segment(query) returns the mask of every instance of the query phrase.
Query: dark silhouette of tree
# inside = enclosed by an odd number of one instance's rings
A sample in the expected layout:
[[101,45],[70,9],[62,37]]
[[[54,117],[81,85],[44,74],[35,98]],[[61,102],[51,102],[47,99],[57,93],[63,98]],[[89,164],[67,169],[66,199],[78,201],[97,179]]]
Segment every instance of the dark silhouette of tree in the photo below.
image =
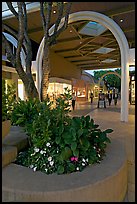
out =
[[[28,34],[28,25],[26,5],[25,2],[17,2],[17,5],[18,11],[15,10],[12,4],[12,2],[6,2],[8,7],[12,13],[16,18],[18,21],[18,32],[16,32],[11,28],[6,25],[2,24],[2,30],[8,32],[14,36],[17,40],[17,47],[15,55],[12,51],[12,50],[11,46],[9,42],[6,38],[4,34],[2,32],[2,46],[5,48],[7,55],[8,60],[12,63],[12,65],[16,70],[24,85],[27,97],[36,98],[40,97],[39,96],[37,89],[34,82],[31,69],[32,61],[32,48],[31,41]],[[40,13],[42,21],[44,33],[44,47],[43,62],[42,77],[41,86],[40,99],[43,100],[47,97],[47,91],[49,82],[50,66],[50,61],[49,57],[50,47],[55,44],[56,44],[56,40],[59,35],[67,28],[68,24],[69,13],[70,13],[72,2],[39,2],[40,4]],[[54,29],[52,35],[49,35],[49,29],[53,23],[52,16],[53,6],[56,6],[56,18],[54,24],[55,24]],[[24,69],[21,62],[21,50],[24,49],[26,54],[26,68],[24,71]],[[61,20],[64,16],[64,23],[62,27],[60,28],[60,24]]]

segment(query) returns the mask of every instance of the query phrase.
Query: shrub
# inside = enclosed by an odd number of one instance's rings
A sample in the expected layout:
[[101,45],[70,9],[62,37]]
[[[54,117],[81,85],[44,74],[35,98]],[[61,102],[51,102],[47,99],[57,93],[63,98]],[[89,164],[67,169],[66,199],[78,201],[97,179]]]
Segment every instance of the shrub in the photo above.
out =
[[7,85],[7,91],[6,93],[6,88],[5,81],[6,80],[2,79],[2,121],[9,120],[11,119],[11,116],[15,101],[15,99],[16,87],[14,83],[10,85]]
[[52,108],[51,102],[47,101],[42,102],[37,104],[36,107],[40,107],[36,110],[40,113],[34,115],[32,122],[28,124],[24,123],[27,133],[29,137],[30,145],[26,151],[20,152],[17,158],[16,163],[32,168],[34,171],[39,170],[44,172],[48,174],[55,173],[60,174],[69,173],[77,171],[81,171],[88,165],[93,164],[102,160],[105,153],[105,149],[110,140],[107,136],[107,134],[112,132],[112,129],[107,129],[103,131],[99,130],[99,125],[95,124],[94,120],[89,118],[90,116],[75,117],[71,118],[69,115],[70,108],[69,101],[71,97],[70,93],[66,88],[66,92],[59,97],[56,101],[56,107]]

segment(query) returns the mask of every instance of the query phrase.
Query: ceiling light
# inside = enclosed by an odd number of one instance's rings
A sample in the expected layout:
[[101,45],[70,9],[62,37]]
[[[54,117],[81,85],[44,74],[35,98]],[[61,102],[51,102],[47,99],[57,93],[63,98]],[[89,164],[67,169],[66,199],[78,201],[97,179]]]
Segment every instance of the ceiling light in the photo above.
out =
[[56,10],[54,10],[53,12],[55,15],[56,11]]
[[69,31],[72,32],[72,30]]
[[123,19],[120,19],[120,22],[123,22]]
[[99,36],[100,35],[107,30],[107,28],[96,22],[91,22],[93,21],[89,22],[83,27],[83,28],[79,30],[79,33],[83,35],[95,36]]
[[112,48],[110,48],[102,47],[92,52],[95,53],[106,54],[116,49]]
[[105,63],[109,63],[114,62],[117,60],[111,59],[106,59],[101,62]]

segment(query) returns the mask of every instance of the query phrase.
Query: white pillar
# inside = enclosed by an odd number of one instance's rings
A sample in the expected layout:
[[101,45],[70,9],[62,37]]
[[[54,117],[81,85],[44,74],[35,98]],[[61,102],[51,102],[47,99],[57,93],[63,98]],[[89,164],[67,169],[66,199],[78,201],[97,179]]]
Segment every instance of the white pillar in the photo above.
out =
[[[128,89],[129,83],[129,63],[128,65],[129,57],[129,46],[126,38],[123,32],[119,26],[110,18],[100,13],[88,11],[83,11],[79,12],[73,13],[69,15],[69,23],[72,23],[77,21],[84,20],[95,21],[101,24],[107,28],[112,32],[116,39],[119,45],[121,54],[121,121],[126,122],[128,121],[128,99],[129,87]],[[43,56],[43,52],[42,52],[44,45],[44,41],[43,39],[40,45],[40,49],[41,51],[38,51],[37,58],[38,59],[36,59],[39,72],[39,73],[42,72],[42,57],[39,56]],[[49,30],[49,35],[52,35],[54,28],[55,25],[53,25]],[[64,18],[62,18],[60,25],[60,27],[62,27],[64,22]],[[40,81],[41,80],[39,76],[39,83]],[[40,86],[39,89],[40,91]]]

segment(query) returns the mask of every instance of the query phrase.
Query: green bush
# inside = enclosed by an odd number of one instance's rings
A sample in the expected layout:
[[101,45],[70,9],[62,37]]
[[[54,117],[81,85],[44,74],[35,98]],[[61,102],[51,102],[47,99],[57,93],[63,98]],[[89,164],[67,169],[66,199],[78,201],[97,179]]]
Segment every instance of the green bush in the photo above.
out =
[[[69,115],[70,109],[69,101],[71,97],[70,93],[67,88],[65,94],[61,95],[56,101],[56,107],[52,108],[52,103],[48,101],[40,102],[36,103],[37,110],[37,114],[34,113],[34,117],[30,116],[32,119],[31,123],[25,123],[25,128],[29,137],[30,145],[24,152],[20,152],[17,158],[16,163],[32,168],[34,171],[39,170],[44,172],[48,174],[54,173],[61,174],[74,172],[81,171],[88,165],[101,162],[105,153],[105,149],[110,140],[106,135],[114,131],[111,129],[107,129],[103,131],[99,130],[99,125],[95,124],[93,119],[90,119],[90,116],[75,117],[71,118]],[[26,116],[29,118],[29,115]],[[26,103],[26,105],[30,103]]]
[[6,90],[5,81],[6,80],[2,79],[2,121],[9,120],[11,119],[11,115],[13,110],[14,104],[16,101],[15,99],[16,87],[14,83],[10,85],[7,85],[7,93]]

